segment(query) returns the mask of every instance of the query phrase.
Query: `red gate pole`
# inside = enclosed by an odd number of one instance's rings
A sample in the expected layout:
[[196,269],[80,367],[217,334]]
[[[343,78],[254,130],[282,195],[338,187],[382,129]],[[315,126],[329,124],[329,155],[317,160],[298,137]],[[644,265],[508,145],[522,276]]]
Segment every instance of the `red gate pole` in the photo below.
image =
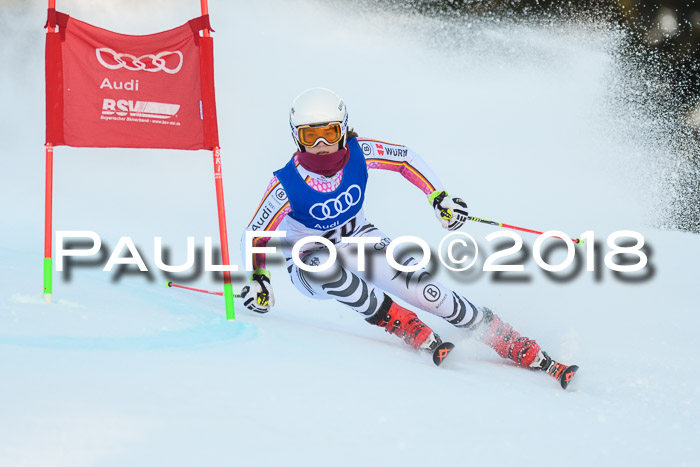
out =
[[[222,260],[222,264],[225,268],[230,265],[224,202],[221,162],[220,147],[217,146],[212,149],[213,155],[214,169],[219,225]],[[235,320],[234,301],[234,295],[231,280],[231,274],[229,270],[223,271],[224,281],[224,294],[226,315],[226,319],[231,320]],[[201,11],[203,16],[208,14],[208,4],[207,0],[200,0],[201,6]],[[208,28],[204,28],[203,33],[204,37],[210,37],[210,32]]]
[[[45,188],[45,230],[44,249],[43,272],[43,290],[44,298],[47,303],[51,303],[52,297],[52,273],[53,269],[52,262],[52,201],[53,169],[53,144],[47,141],[45,157],[46,161]],[[47,30],[47,34],[51,33],[55,33],[55,27],[49,24]],[[55,0],[48,0],[48,6],[50,9],[55,8]]]
[[45,237],[44,241],[43,288],[43,292],[46,303],[51,303],[52,299],[52,203],[52,189],[53,167],[53,147],[52,143],[46,143],[46,170],[45,193]]

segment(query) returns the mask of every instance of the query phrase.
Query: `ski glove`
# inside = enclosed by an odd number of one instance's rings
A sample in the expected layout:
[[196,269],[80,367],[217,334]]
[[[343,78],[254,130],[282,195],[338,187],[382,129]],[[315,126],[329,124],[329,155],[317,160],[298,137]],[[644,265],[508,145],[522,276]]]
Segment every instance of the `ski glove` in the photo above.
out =
[[259,313],[267,313],[275,303],[274,295],[270,281],[270,272],[264,269],[257,269],[252,275],[250,281],[252,285],[243,287],[241,293],[241,297],[245,299],[244,304],[249,310]]
[[446,191],[437,191],[428,196],[429,201],[431,201],[437,217],[443,227],[449,230],[456,230],[460,228],[468,218],[467,205],[462,199],[458,198],[450,197]]

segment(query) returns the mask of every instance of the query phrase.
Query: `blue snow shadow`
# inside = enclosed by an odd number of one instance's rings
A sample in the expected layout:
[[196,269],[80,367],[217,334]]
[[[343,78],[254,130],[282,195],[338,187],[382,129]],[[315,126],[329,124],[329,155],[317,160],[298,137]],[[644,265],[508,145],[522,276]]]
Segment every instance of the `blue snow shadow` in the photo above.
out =
[[95,350],[118,351],[136,351],[204,347],[229,342],[245,342],[255,339],[258,334],[257,326],[236,321],[231,322],[221,319],[205,325],[179,331],[165,331],[154,335],[115,337],[82,337],[58,336],[0,337],[0,344],[4,344],[60,350]]

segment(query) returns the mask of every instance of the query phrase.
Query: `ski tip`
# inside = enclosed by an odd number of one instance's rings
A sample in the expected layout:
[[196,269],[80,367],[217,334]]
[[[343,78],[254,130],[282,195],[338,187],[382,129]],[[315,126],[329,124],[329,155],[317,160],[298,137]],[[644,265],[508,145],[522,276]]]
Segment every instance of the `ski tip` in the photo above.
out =
[[454,348],[456,346],[449,342],[444,342],[436,347],[433,353],[433,361],[435,365],[440,366],[444,360]]
[[566,390],[567,388],[579,368],[577,365],[571,365],[565,369],[560,378],[561,387]]

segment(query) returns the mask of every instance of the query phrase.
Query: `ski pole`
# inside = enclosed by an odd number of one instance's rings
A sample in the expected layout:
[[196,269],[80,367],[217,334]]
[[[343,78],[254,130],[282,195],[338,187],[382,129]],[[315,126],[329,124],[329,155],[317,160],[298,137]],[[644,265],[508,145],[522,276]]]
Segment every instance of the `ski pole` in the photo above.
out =
[[[471,221],[507,228],[517,230],[523,231],[535,234],[543,234],[544,232],[534,230],[516,226],[494,221],[468,216],[467,219]],[[583,242],[583,240],[579,238],[575,239],[573,238],[571,239],[576,245],[581,245]],[[560,238],[559,236],[554,238]]]
[[[173,283],[172,281],[167,281],[166,284],[167,287],[172,287],[184,289],[192,291],[220,296],[224,296],[224,292],[206,290],[204,289],[200,289],[186,286]],[[235,294],[234,292],[233,297],[236,298],[242,298],[241,294]]]

